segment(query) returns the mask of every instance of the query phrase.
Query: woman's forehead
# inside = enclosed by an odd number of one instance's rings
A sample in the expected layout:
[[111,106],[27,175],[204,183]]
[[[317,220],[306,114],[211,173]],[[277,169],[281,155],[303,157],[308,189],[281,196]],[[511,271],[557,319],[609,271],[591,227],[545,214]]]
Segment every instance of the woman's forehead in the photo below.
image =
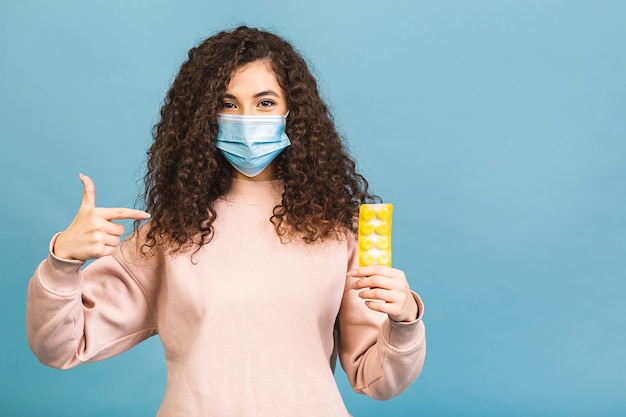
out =
[[283,93],[276,76],[268,61],[255,61],[244,65],[235,70],[227,87],[227,92],[232,95],[237,96],[242,95],[255,94],[261,91],[271,90],[281,94]]

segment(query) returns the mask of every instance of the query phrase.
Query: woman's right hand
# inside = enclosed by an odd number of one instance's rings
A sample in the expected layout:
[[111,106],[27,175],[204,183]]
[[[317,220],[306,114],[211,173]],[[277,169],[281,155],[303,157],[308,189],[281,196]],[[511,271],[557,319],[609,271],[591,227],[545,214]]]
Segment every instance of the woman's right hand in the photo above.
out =
[[76,216],[66,230],[59,234],[54,244],[53,251],[56,256],[65,259],[86,261],[113,254],[115,247],[120,244],[120,238],[124,233],[124,226],[112,220],[146,220],[151,215],[143,211],[127,208],[99,208],[95,206],[95,186],[90,177],[80,174],[80,178],[84,187],[84,192],[82,201]]

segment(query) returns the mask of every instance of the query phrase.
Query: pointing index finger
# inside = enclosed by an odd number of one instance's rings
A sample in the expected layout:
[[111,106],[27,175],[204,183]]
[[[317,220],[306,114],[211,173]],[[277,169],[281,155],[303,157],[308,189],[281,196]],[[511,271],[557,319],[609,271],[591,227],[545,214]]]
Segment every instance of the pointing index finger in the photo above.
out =
[[144,220],[150,218],[151,216],[150,214],[144,211],[135,209],[125,208],[101,208],[98,209],[106,220]]

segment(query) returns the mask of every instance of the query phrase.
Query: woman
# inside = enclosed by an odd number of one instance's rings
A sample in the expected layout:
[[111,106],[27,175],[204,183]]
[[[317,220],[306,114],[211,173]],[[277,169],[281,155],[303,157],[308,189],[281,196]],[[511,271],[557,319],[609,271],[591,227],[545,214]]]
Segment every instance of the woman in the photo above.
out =
[[[145,180],[145,205],[151,216],[140,210],[95,207],[95,184],[83,174],[84,199],[72,224],[52,239],[49,257],[39,265],[28,288],[27,327],[30,346],[42,363],[62,369],[113,356],[158,333],[164,346],[167,366],[167,387],[158,416],[348,416],[333,376],[336,354],[355,390],[381,400],[400,394],[420,374],[425,354],[425,331],[421,318],[423,307],[401,270],[379,265],[358,268],[353,222],[360,203],[375,200],[345,149],[304,60],[289,43],[271,33],[244,27],[210,37],[192,50],[169,91],[154,133]],[[111,220],[136,219],[134,233],[120,245],[123,227]],[[98,258],[83,270],[83,262]]]

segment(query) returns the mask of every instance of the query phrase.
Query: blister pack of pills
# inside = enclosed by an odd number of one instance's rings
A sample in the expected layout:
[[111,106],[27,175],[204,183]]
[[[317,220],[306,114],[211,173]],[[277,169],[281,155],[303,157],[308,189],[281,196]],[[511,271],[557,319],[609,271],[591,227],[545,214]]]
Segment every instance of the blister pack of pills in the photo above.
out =
[[358,243],[359,266],[382,265],[391,266],[391,232],[393,208],[393,204],[361,204],[359,212]]

